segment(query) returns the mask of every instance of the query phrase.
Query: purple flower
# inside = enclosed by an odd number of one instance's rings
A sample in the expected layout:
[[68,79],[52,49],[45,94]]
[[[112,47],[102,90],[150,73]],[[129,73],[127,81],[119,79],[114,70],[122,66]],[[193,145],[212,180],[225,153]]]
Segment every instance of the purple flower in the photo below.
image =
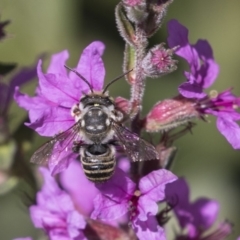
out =
[[30,207],[30,211],[31,217],[35,227],[44,229],[47,234],[51,240],[59,239],[63,240],[67,240],[71,239],[78,240],[86,239],[82,232],[86,225],[86,223],[82,215],[79,214],[79,212],[75,210],[74,205],[69,195],[64,191],[60,189],[54,179],[50,174],[48,170],[44,168],[40,168],[40,172],[42,173],[44,180],[44,184],[41,190],[37,195],[37,204]]
[[[75,73],[71,72],[68,74],[66,69],[64,66],[69,55],[67,50],[65,50],[52,56],[50,64],[46,74],[43,73],[41,67],[42,63],[41,59],[38,63],[37,70],[39,81],[39,85],[36,91],[36,96],[33,97],[20,93],[17,87],[15,91],[15,99],[20,106],[26,109],[29,113],[30,123],[26,123],[26,125],[33,129],[43,136],[52,136],[71,127],[75,122],[73,117],[71,116],[70,111],[74,104],[78,103],[82,96],[90,91],[88,85],[78,77]],[[102,90],[105,73],[104,66],[101,57],[103,53],[104,49],[103,43],[97,41],[92,43],[87,47],[84,50],[76,68],[75,69],[84,77],[89,81],[94,90],[98,91]]]
[[122,170],[116,169],[115,173],[109,181],[98,186],[101,192],[94,200],[95,208],[92,214],[93,218],[107,221],[111,221],[119,218],[129,213],[129,219],[135,232],[139,239],[166,239],[164,231],[158,224],[155,216],[158,212],[158,205],[157,203],[165,198],[165,192],[164,194],[165,186],[169,183],[174,181],[178,178],[169,171],[163,169],[151,172],[151,173],[141,178],[138,185],[131,181]]
[[[30,123],[25,124],[43,136],[53,136],[68,129],[74,125],[75,120],[71,113],[72,108],[78,103],[82,96],[90,91],[89,86],[73,72],[68,73],[64,65],[68,57],[68,53],[66,50],[52,56],[51,62],[46,74],[42,72],[41,68],[42,60],[38,62],[37,72],[39,80],[39,85],[36,91],[36,96],[33,97],[20,93],[18,88],[16,88],[14,97],[18,104],[29,112]],[[90,84],[95,91],[99,91],[102,90],[105,73],[104,66],[101,57],[104,50],[104,45],[100,42],[94,42],[85,48],[75,69],[90,82]],[[67,168],[72,159],[74,159],[76,154],[67,150],[60,153],[54,151],[48,161],[49,168],[52,174],[59,173]],[[54,147],[57,149],[60,143],[56,143]],[[56,159],[61,159],[60,161],[56,161]]]
[[180,226],[182,230],[186,230],[186,235],[180,235],[176,238],[179,240],[183,239],[187,240],[194,239],[194,240],[201,239],[209,240],[213,239],[217,239],[219,240],[224,239],[230,234],[232,230],[232,226],[227,222],[221,223],[218,228],[204,238],[202,236],[206,231],[212,227],[216,220],[219,210],[219,202],[205,198],[200,198],[194,202],[190,202],[190,195],[188,186],[186,182],[182,177],[176,181],[172,183],[167,185],[166,190],[166,198],[169,204],[174,207],[174,211],[179,222]]
[[240,149],[240,129],[236,121],[240,120],[240,114],[236,112],[236,107],[240,107],[240,98],[235,96],[231,93],[231,89],[226,90],[218,94],[215,93],[208,96],[203,90],[210,87],[213,84],[217,77],[219,72],[219,65],[214,61],[213,52],[208,42],[204,40],[198,40],[197,44],[191,45],[188,40],[188,30],[177,21],[172,19],[168,24],[168,33],[169,31],[168,43],[171,48],[178,46],[176,54],[185,59],[189,63],[190,72],[185,72],[186,82],[180,85],[179,89],[179,93],[184,97],[195,103],[195,109],[200,113],[200,117],[203,118],[205,114],[210,114],[217,117],[217,127],[221,134],[223,134],[234,149]]

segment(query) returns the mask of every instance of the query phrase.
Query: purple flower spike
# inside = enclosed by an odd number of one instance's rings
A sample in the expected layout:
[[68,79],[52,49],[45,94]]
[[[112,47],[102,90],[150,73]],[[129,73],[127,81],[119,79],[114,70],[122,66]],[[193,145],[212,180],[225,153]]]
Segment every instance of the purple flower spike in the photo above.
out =
[[92,214],[92,218],[108,221],[120,218],[129,212],[130,216],[129,219],[135,232],[139,239],[166,239],[164,231],[158,224],[155,216],[158,212],[158,207],[157,203],[165,198],[165,186],[169,183],[174,181],[178,178],[169,171],[163,169],[152,172],[140,179],[138,188],[126,175],[122,170],[116,169],[114,176],[107,182],[98,186],[102,194],[100,194],[94,199],[95,208]]
[[[174,207],[174,211],[178,219],[180,225],[183,230],[186,229],[188,234],[183,239],[201,239],[202,234],[210,228],[216,221],[219,210],[219,202],[205,198],[200,198],[191,204],[190,199],[190,195],[188,186],[186,182],[182,177],[176,181],[172,183],[167,185],[166,190],[166,198],[169,204]],[[205,239],[224,239],[230,234],[232,229],[231,224],[226,222],[221,224],[214,232],[209,235],[209,238],[202,238]],[[219,236],[219,238],[210,238],[214,236]],[[181,236],[176,239],[182,239]]]
[[[64,66],[68,57],[68,53],[66,50],[52,56],[51,62],[46,74],[42,72],[42,61],[40,60],[38,64],[37,71],[39,82],[39,86],[36,91],[36,96],[30,97],[24,94],[20,93],[18,88],[15,89],[15,99],[20,106],[26,109],[29,113],[30,123],[26,123],[26,125],[33,129],[43,136],[52,136],[66,130],[74,124],[74,118],[71,116],[70,111],[74,104],[78,103],[83,93],[88,93],[90,90],[87,84],[78,77],[75,73],[71,72],[68,74]],[[97,41],[92,43],[84,49],[76,69],[81,75],[87,79],[94,90],[98,91],[102,89],[105,73],[104,66],[101,57],[103,53],[104,49],[103,43]]]
[[73,239],[86,240],[86,239],[82,232],[86,225],[86,223],[82,215],[79,214],[75,209],[72,201],[70,197],[67,193],[60,189],[54,179],[50,174],[48,170],[44,168],[39,168],[44,178],[44,184],[41,191],[37,195],[37,205],[30,206],[30,211],[31,217],[35,227],[44,229],[46,233],[47,233],[51,240],[64,239]]

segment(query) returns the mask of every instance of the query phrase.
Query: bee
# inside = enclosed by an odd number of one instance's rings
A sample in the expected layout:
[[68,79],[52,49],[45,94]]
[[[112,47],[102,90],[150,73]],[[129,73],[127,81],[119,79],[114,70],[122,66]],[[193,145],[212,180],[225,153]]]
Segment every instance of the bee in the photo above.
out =
[[89,86],[91,93],[82,96],[79,102],[72,107],[71,114],[75,119],[76,123],[65,131],[57,135],[40,147],[33,155],[30,161],[39,164],[52,164],[58,167],[59,170],[64,169],[64,164],[68,153],[71,154],[74,152],[79,154],[83,169],[86,176],[92,182],[98,183],[107,181],[113,175],[116,164],[116,145],[120,146],[132,162],[156,159],[160,158],[154,146],[147,142],[124,126],[123,123],[126,119],[124,113],[116,107],[114,101],[106,92],[109,86],[114,82],[124,76],[128,72],[112,81],[106,86],[102,92],[95,92],[89,82],[75,70],[65,66],[65,67],[74,72]]

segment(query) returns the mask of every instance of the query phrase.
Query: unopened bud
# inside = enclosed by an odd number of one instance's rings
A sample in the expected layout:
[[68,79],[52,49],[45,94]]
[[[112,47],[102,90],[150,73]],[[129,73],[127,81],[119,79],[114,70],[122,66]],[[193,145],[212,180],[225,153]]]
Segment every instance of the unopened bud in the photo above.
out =
[[134,27],[133,26],[129,19],[127,17],[123,7],[123,5],[121,2],[116,6],[115,13],[116,21],[118,29],[120,34],[126,42],[130,45],[134,46],[135,44],[136,39]]
[[149,50],[143,61],[143,65],[144,73],[149,77],[159,77],[166,74],[170,73],[177,69],[177,64],[176,66],[177,61],[172,58],[175,49],[168,49],[164,48],[164,44],[163,43],[156,46]]
[[127,14],[127,16],[131,22],[138,24],[142,23],[146,19],[148,15],[146,5],[147,7],[145,0],[123,0],[123,4]]
[[115,102],[116,108],[117,108],[125,114],[128,114],[130,110],[130,104],[129,100],[126,99],[122,97],[117,97],[115,98]]
[[172,0],[149,0],[147,1],[148,7],[148,12],[149,16],[148,17],[146,22],[145,20],[145,32],[147,37],[151,37],[154,33],[155,34],[162,24],[164,18],[167,12],[167,9],[169,5],[174,1]]
[[195,118],[196,118],[200,117],[198,112],[195,108],[196,103],[194,101],[179,96],[173,99],[167,99],[163,101],[157,103],[148,114],[145,119],[145,124],[144,126],[147,132],[153,132],[166,131],[181,125],[185,124]]

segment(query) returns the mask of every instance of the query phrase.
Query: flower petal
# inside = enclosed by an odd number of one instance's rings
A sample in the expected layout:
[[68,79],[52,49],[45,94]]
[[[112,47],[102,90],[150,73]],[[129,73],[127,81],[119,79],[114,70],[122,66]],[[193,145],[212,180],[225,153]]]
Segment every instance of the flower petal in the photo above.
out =
[[129,200],[132,196],[134,192],[136,189],[136,185],[131,179],[126,176],[128,175],[119,168],[116,168],[114,174],[108,181],[101,184],[96,184],[96,187],[100,190],[102,194],[113,200],[115,202],[121,203],[124,200]]
[[173,48],[177,46],[179,47],[175,52],[177,55],[182,57],[182,58],[186,59],[190,66],[194,67],[195,69],[199,65],[198,61],[197,52],[193,49],[189,43],[188,38],[188,29],[181,25],[178,21],[173,19],[169,21],[167,26],[169,35],[167,40],[170,48]]
[[84,220],[83,216],[78,213],[77,211],[74,211],[69,213],[67,218],[68,232],[71,238],[74,238],[78,236],[80,232],[80,229],[84,229],[86,225],[86,221]]
[[232,120],[230,116],[227,114],[219,114],[217,118],[217,127],[220,132],[227,140],[230,143],[234,149],[240,149],[240,128],[238,124]]
[[26,125],[33,129],[43,136],[48,136],[50,137],[55,135],[62,131],[66,130],[74,124],[74,120],[70,114],[70,109],[62,108],[40,96],[33,97],[20,93],[18,87],[16,87],[14,97],[15,101],[17,102],[19,106],[24,108],[29,111],[30,123],[26,123]]
[[178,89],[180,94],[185,97],[188,98],[202,99],[203,98],[207,96],[207,94],[203,92],[203,88],[201,84],[199,83],[197,77],[199,76],[194,76],[193,73],[185,72],[184,74],[187,80],[188,81],[180,85]]
[[29,210],[30,210],[31,219],[32,219],[34,226],[38,228],[53,227],[66,227],[66,225],[65,221],[61,219],[58,215],[50,213],[48,210],[37,206],[31,206]]
[[141,179],[139,184],[139,188],[142,194],[146,196],[150,199],[156,202],[159,201],[163,200],[165,197],[165,190],[166,184],[170,183],[176,180],[178,178],[174,174],[167,170],[163,169],[158,169],[160,170],[153,171],[149,174],[142,178]]
[[197,51],[202,62],[203,63],[200,69],[199,73],[202,77],[202,87],[204,88],[208,88],[213,84],[217,77],[219,73],[219,66],[214,60],[213,52],[211,47],[209,43],[205,40],[198,40],[196,44],[192,46],[197,50]]
[[56,54],[53,54],[50,61],[50,64],[47,71],[48,73],[52,73],[58,76],[58,75],[63,77],[67,78],[67,71],[65,67],[63,66],[66,64],[66,60],[69,58],[69,54],[67,50],[65,50]]
[[196,227],[197,229],[200,225],[202,227],[200,228],[206,229],[210,228],[213,225],[217,218],[219,211],[220,206],[218,202],[214,200],[212,200],[205,198],[200,198],[192,204],[192,211],[194,214],[194,224]]
[[150,215],[149,215],[146,221],[135,220],[133,224],[133,227],[136,234],[139,240],[144,240],[148,239],[155,240],[166,240],[166,237],[164,229],[159,226],[157,221],[155,217]]
[[[63,187],[67,190],[74,200],[75,204],[76,204],[79,211],[85,215],[89,216],[93,210],[94,209],[93,200],[97,195],[99,192],[97,188],[95,187],[94,183],[89,181],[86,177],[79,162],[75,160],[70,165],[66,170],[61,173],[60,178],[61,183]],[[81,185],[81,187],[78,186]]]
[[43,73],[41,68],[42,62],[40,59],[38,65],[37,69],[38,75],[39,80],[40,92],[46,99],[54,103],[63,107],[70,108],[76,103],[78,103],[78,102],[81,95],[80,91],[76,96],[76,92],[75,92],[70,80],[67,77],[60,74],[49,73],[45,74]]
[[96,219],[107,221],[115,220],[120,218],[125,215],[128,211],[128,202],[123,198],[124,199],[120,202],[117,202],[113,200],[112,199],[100,194],[99,194],[95,197],[94,202],[94,210],[91,215],[91,218]]
[[[87,80],[88,80],[93,89],[97,90],[98,91],[102,90],[104,81],[105,73],[104,63],[103,62],[101,57],[104,51],[105,47],[103,43],[99,41],[94,41],[96,42],[93,42],[85,48],[77,65],[76,70]],[[69,76],[71,80],[76,81],[81,81],[81,88],[82,92],[89,92],[89,87],[74,73],[70,72]]]
[[98,195],[94,200],[94,210],[91,216],[96,219],[97,218],[106,220],[110,220],[119,218],[125,214],[128,210],[128,202],[131,198],[136,188],[136,186],[127,176],[120,168],[116,168],[114,175],[107,182],[100,184],[96,184],[96,187],[100,190],[101,194]]

